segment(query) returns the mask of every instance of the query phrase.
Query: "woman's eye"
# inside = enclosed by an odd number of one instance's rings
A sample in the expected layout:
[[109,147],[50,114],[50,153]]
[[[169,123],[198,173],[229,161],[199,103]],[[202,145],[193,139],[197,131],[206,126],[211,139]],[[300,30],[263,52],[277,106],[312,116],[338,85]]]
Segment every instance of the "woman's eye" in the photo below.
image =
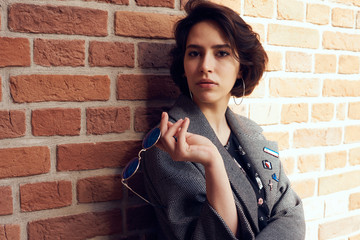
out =
[[196,57],[200,55],[200,53],[196,51],[190,51],[188,54],[188,56],[192,57]]
[[230,53],[226,51],[218,51],[216,55],[219,57],[224,57],[230,55]]

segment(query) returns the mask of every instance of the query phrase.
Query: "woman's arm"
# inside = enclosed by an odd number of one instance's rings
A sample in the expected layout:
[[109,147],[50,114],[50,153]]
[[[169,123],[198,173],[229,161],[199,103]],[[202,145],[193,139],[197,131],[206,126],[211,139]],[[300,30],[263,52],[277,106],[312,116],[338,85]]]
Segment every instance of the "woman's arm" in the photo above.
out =
[[238,221],[237,211],[232,191],[223,162],[220,155],[220,161],[213,161],[212,163],[205,167],[206,185],[206,193],[209,204],[215,209],[224,220],[235,236],[237,235]]
[[160,142],[157,146],[166,151],[171,156],[174,161],[187,161],[200,163],[205,167],[206,190],[207,199],[210,205],[222,218],[228,226],[235,236],[236,235],[238,226],[238,216],[234,198],[225,168],[223,160],[215,145],[208,139],[202,136],[189,133],[187,131],[190,121],[187,117],[185,120],[180,120],[174,124],[168,121],[168,117],[167,113],[163,113],[160,128],[162,135]]

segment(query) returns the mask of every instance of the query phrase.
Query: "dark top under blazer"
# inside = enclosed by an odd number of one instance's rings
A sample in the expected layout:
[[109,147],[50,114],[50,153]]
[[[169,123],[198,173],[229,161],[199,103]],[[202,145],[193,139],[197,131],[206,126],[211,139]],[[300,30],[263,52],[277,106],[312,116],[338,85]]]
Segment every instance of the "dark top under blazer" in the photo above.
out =
[[[173,108],[169,111],[170,121],[175,121],[187,117],[191,120],[188,131],[209,138],[215,145],[222,156],[233,192],[239,221],[239,238],[234,236],[219,214],[207,203],[206,192],[205,171],[201,164],[189,162],[176,162],[165,152],[156,147],[146,151],[142,162],[145,176],[145,185],[150,201],[165,207],[155,209],[162,235],[159,239],[180,240],[196,239],[201,240],[220,240],[240,239],[249,240],[253,239],[262,240],[303,240],[305,236],[305,225],[302,202],[291,188],[290,183],[278,158],[264,152],[264,146],[277,152],[277,143],[266,140],[262,133],[262,128],[247,118],[236,115],[228,108],[226,112],[226,118],[231,129],[235,134],[243,148],[251,160],[254,167],[259,174],[266,191],[266,200],[271,213],[268,224],[260,233],[258,226],[258,209],[256,197],[253,188],[244,174],[221,143],[204,115],[196,105],[187,96],[180,96]],[[268,160],[273,165],[271,170],[263,168],[262,160]],[[280,182],[274,181],[271,176],[275,173]],[[273,184],[272,191],[268,185],[270,180]]]

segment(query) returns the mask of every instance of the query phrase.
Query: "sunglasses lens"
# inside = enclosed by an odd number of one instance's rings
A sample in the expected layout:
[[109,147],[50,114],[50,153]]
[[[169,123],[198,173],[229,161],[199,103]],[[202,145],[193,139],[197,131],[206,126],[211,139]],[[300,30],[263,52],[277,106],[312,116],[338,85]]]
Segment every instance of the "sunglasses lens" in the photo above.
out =
[[143,141],[143,148],[147,149],[151,147],[156,144],[161,135],[161,132],[159,128],[154,128],[146,135]]
[[140,163],[139,158],[135,157],[137,158],[135,158],[129,162],[127,166],[124,169],[122,175],[123,179],[125,180],[129,178],[137,171],[139,164]]

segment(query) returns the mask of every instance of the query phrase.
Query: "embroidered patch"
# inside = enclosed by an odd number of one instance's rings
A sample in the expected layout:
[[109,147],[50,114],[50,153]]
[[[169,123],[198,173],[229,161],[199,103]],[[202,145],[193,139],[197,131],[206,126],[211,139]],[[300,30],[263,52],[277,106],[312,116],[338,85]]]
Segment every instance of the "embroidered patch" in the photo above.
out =
[[266,147],[265,146],[263,150],[266,154],[267,153],[277,158],[279,158],[279,153]]
[[279,180],[276,174],[274,174],[276,173],[272,174],[272,179],[273,179],[277,182],[279,182]]
[[262,163],[264,168],[267,169],[272,170],[272,163],[271,162],[267,160],[263,160]]
[[270,191],[272,191],[273,185],[272,181],[271,180],[270,178],[268,186],[270,187]]

